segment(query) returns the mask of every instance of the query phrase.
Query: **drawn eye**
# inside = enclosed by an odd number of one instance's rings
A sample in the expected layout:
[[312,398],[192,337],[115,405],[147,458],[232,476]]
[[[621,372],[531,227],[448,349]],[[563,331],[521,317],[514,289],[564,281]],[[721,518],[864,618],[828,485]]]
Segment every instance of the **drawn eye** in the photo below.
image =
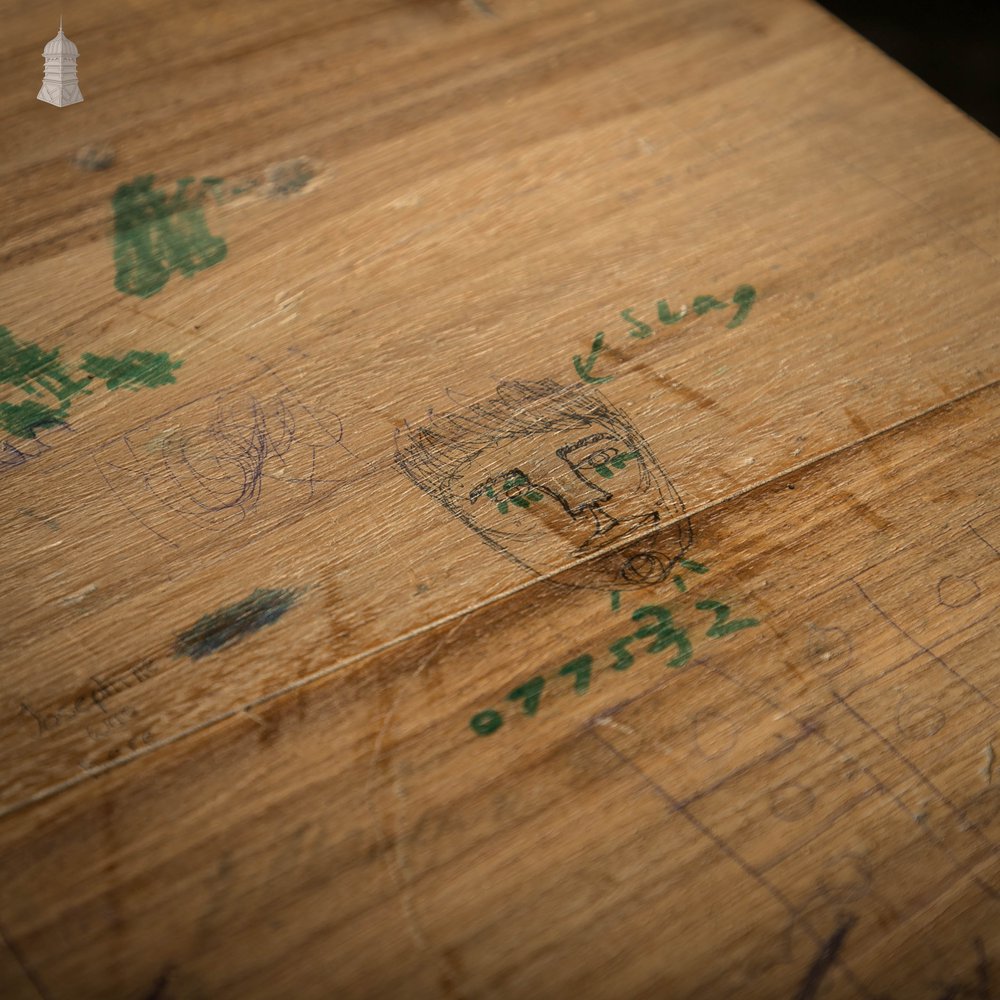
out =
[[599,466],[606,466],[618,453],[618,448],[610,447],[592,453],[585,458],[581,464],[595,469]]

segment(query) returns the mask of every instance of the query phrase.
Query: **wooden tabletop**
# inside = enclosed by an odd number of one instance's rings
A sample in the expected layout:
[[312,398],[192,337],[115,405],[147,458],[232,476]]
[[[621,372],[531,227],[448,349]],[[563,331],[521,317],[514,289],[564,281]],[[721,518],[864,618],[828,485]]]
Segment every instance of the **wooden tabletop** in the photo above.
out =
[[1000,157],[996,139],[814,5],[790,0],[346,0],[80,1],[62,7],[84,101],[61,109],[36,99],[59,5],[0,0],[0,798],[0,997],[20,998],[743,998],[925,1000],[1000,997],[1000,850],[998,376]]

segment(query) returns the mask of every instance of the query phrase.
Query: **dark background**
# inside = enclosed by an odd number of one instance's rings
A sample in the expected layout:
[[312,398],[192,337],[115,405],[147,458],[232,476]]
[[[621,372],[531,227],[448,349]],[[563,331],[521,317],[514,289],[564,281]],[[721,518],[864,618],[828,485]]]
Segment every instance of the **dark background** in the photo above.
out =
[[1000,134],[1000,1],[982,0],[977,4],[959,0],[948,3],[936,0],[820,0],[823,6],[996,134]]

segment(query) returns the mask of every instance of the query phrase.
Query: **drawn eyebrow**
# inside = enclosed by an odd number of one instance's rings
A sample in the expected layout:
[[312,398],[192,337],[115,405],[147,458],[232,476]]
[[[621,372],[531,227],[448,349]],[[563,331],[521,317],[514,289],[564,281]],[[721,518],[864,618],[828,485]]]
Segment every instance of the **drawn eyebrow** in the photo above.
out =
[[473,503],[486,491],[487,487],[491,486],[503,480],[509,480],[518,477],[523,478],[527,483],[527,478],[524,473],[517,469],[512,469],[505,472],[489,477],[472,489],[469,494],[469,500]]
[[583,438],[572,444],[564,446],[556,450],[556,455],[560,458],[565,460],[569,453],[579,448],[603,441],[614,441],[619,439],[616,436],[605,433],[596,433]]

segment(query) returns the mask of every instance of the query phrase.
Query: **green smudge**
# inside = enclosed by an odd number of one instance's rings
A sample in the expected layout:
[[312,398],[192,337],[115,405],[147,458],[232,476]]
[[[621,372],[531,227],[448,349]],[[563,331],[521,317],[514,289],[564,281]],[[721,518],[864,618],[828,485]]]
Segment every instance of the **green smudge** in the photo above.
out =
[[177,637],[175,644],[175,655],[199,659],[237,641],[278,620],[294,605],[299,595],[298,591],[287,589],[257,589],[248,598],[203,617]]
[[186,177],[178,181],[176,191],[170,196],[153,187],[154,175],[146,175],[118,187],[112,199],[114,218],[114,255],[116,270],[115,286],[124,294],[147,298],[162,289],[175,270],[188,277],[225,259],[227,251],[225,240],[209,232],[201,203],[201,191],[196,191],[193,197],[186,191],[195,179]]
[[176,382],[173,372],[182,365],[183,361],[172,361],[167,353],[156,353],[132,350],[120,358],[99,356],[87,353],[82,356],[82,368],[90,376],[104,380],[109,390],[125,387],[136,391],[142,387],[152,388]]

